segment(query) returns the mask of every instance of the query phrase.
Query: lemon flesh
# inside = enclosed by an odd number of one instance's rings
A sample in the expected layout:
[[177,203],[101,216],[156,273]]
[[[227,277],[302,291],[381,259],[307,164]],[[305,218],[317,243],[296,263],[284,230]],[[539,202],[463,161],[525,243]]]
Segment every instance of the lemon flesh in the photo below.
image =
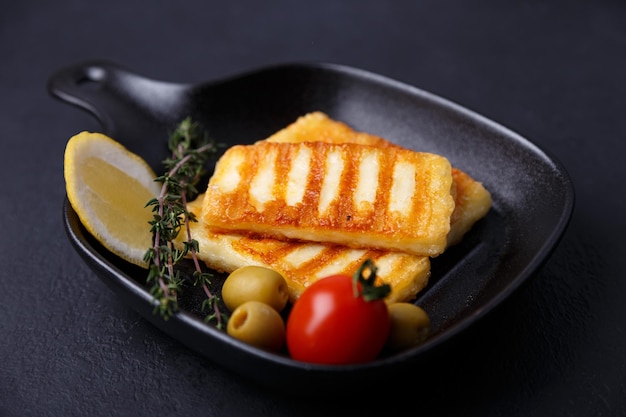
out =
[[103,246],[113,253],[129,262],[144,268],[148,266],[143,259],[145,253],[152,244],[152,233],[148,222],[153,219],[151,207],[146,207],[147,201],[158,196],[161,186],[154,181],[156,175],[145,161],[106,135],[89,132],[82,132],[70,138],[66,146],[64,164],[64,173],[68,198],[83,225]]

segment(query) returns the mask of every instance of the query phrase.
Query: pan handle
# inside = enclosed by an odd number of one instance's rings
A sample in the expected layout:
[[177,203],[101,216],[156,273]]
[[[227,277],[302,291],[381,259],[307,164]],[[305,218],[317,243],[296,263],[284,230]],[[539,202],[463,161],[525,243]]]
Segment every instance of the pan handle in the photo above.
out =
[[59,99],[87,111],[95,116],[100,122],[107,133],[112,134],[122,129],[124,121],[128,119],[129,114],[136,114],[139,108],[144,112],[144,116],[165,124],[178,118],[187,97],[189,85],[170,83],[150,79],[132,72],[113,62],[97,60],[78,63],[58,70],[50,76],[47,86],[50,94]]
[[[87,111],[97,118],[102,126],[104,133],[122,143],[132,151],[139,154],[156,170],[168,153],[167,146],[168,135],[187,114],[188,104],[192,89],[189,85],[168,83],[147,78],[127,70],[116,64],[105,61],[88,61],[62,68],[52,74],[48,81],[48,90],[51,95],[65,102]],[[159,146],[146,146],[146,143],[157,143]]]

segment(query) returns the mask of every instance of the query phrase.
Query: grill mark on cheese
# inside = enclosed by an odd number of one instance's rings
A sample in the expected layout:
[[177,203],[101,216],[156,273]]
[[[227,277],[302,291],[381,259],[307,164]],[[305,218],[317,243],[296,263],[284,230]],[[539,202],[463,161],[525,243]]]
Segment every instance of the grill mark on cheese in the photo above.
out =
[[[238,267],[246,265],[260,265],[276,269],[288,279],[291,302],[295,301],[304,288],[324,276],[324,265],[332,264],[343,273],[350,274],[367,258],[372,259],[378,268],[379,281],[391,284],[392,290],[386,301],[410,301],[427,284],[430,273],[430,261],[428,257],[387,250],[364,250],[362,259],[357,260],[346,253],[356,254],[355,250],[342,246],[313,242],[283,241],[270,238],[260,238],[231,234],[217,233],[204,223],[200,213],[204,195],[189,204],[188,209],[196,214],[200,221],[191,223],[192,234],[199,242],[200,249],[199,256],[210,268],[223,272],[231,272]],[[271,142],[307,142],[324,141],[334,143],[353,142],[377,147],[386,153],[393,153],[399,146],[373,135],[355,131],[343,123],[331,119],[321,112],[314,112],[301,117],[295,122],[265,140]],[[380,212],[388,209],[387,195],[392,183],[390,165],[378,154],[369,153],[362,155],[358,164],[359,179],[355,186],[351,204],[353,218],[363,222],[373,219],[368,217],[371,194],[376,194],[371,211]],[[448,235],[448,245],[457,243],[475,222],[486,214],[491,205],[490,195],[480,183],[458,169],[452,168],[453,185],[452,190],[456,205],[451,217],[451,229]],[[286,177],[285,211],[301,204],[311,204],[317,206],[321,186],[320,179],[324,172],[324,157],[310,154],[309,165],[304,163],[306,153],[313,148],[301,148],[293,159]],[[225,172],[219,182],[220,190],[232,192],[239,186],[241,166],[246,156],[240,151],[218,169]],[[374,222],[373,228],[377,230],[391,226],[380,219]],[[244,193],[241,200],[233,199],[233,205],[240,205],[248,196]],[[377,187],[368,187],[374,179],[378,170]],[[375,170],[371,163],[375,154],[379,165]],[[298,193],[296,184],[309,184]],[[446,175],[445,169],[432,175]],[[402,220],[397,227],[404,227]],[[297,217],[297,210],[291,213]],[[208,189],[219,187],[215,184]],[[416,223],[412,218],[407,222]]]
[[293,250],[284,257],[284,261],[292,268],[295,268],[304,264],[307,262],[310,262],[321,256],[323,252],[326,248],[326,246],[319,244],[312,243],[305,245],[298,245],[293,248]]
[[[387,298],[387,302],[408,301],[426,285],[430,274],[430,265],[429,258],[397,252],[348,248],[343,246],[312,243],[280,241],[268,238],[241,237],[230,242],[231,248],[236,254],[245,255],[249,264],[262,265],[275,269],[287,278],[290,289],[290,299],[294,302],[304,289],[321,278],[335,274],[345,274],[352,275],[366,259],[371,259],[378,266],[378,284],[385,283],[392,285],[392,293]],[[212,235],[205,227],[203,232],[194,231],[194,235],[199,239],[200,247],[206,247],[207,240]],[[201,250],[201,256],[206,260],[206,252]],[[209,260],[209,265],[216,265]]]
[[[333,243],[356,247],[401,250],[416,254],[434,256],[445,249],[454,202],[450,191],[452,183],[451,168],[447,159],[439,155],[415,152],[398,147],[385,148],[347,143],[338,144],[319,142],[287,143],[258,142],[254,145],[240,145],[232,147],[219,160],[208,188],[203,216],[206,223],[220,231],[235,231],[259,236]],[[233,180],[224,176],[232,172],[233,167],[237,167],[240,180],[236,188],[232,186]],[[295,198],[293,188],[304,183],[303,190]],[[378,172],[369,170],[369,162],[377,161]]]
[[358,249],[353,249],[342,246],[311,243],[282,241],[278,240],[249,237],[244,236],[232,241],[231,246],[239,253],[253,257],[263,264],[270,265],[286,272],[294,280],[305,287],[309,285],[309,280],[315,277],[319,278],[333,274],[346,273],[350,274],[355,271],[362,262],[369,258],[375,261],[384,261],[377,267],[384,268],[379,275],[384,276],[394,272],[398,274],[396,262],[400,261],[405,258],[416,259],[421,258],[406,254],[376,250]]
[[[246,265],[255,265],[268,267],[279,271],[287,279],[291,302],[295,301],[306,287],[324,277],[334,273],[352,275],[367,258],[373,260],[378,269],[378,283],[386,283],[392,286],[392,293],[386,298],[386,302],[409,301],[427,284],[430,274],[430,262],[428,257],[381,250],[353,249],[343,246],[318,243],[287,241],[230,234],[217,233],[201,222],[192,222],[190,226],[192,235],[199,243],[200,251],[198,255],[209,267],[217,271],[230,273],[237,268]],[[200,218],[204,195],[200,195],[197,199],[188,204],[188,210]]]

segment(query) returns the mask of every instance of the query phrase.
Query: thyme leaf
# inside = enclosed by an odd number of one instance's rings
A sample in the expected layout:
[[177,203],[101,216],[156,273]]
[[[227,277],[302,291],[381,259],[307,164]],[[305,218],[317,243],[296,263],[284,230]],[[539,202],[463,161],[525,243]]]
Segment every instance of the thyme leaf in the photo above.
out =
[[[214,322],[217,328],[223,329],[228,316],[220,309],[218,296],[210,291],[211,274],[202,270],[197,254],[199,250],[199,243],[191,237],[190,222],[197,221],[195,215],[187,210],[187,202],[193,200],[198,194],[196,185],[205,172],[205,166],[208,159],[215,156],[220,146],[210,139],[200,124],[187,117],[177,127],[168,140],[168,147],[172,155],[163,161],[166,172],[154,180],[162,184],[160,195],[146,203],[146,207],[152,206],[153,218],[150,222],[153,241],[153,246],[146,251],[144,258],[149,264],[147,283],[151,285],[150,292],[155,302],[154,314],[159,313],[166,321],[178,311],[178,297],[182,292],[185,281],[176,266],[183,258],[191,258],[194,266],[193,285],[201,286],[206,298],[202,305],[202,312],[206,314],[205,322]],[[182,248],[177,247],[173,242],[180,233],[184,238]]]

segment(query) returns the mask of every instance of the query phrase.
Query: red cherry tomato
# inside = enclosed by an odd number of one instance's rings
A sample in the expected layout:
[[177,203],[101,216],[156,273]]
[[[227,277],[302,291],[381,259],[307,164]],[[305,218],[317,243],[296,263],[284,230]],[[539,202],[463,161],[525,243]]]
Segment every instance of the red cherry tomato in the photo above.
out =
[[[390,291],[389,285],[375,286],[376,268],[369,259],[359,269],[353,277],[346,275],[336,275],[320,279],[305,290],[294,304],[288,318],[286,328],[286,342],[290,356],[294,359],[307,362],[323,364],[351,364],[367,362],[375,359],[385,345],[390,329],[390,318],[384,298]],[[367,278],[362,273],[367,269],[371,270]]]

